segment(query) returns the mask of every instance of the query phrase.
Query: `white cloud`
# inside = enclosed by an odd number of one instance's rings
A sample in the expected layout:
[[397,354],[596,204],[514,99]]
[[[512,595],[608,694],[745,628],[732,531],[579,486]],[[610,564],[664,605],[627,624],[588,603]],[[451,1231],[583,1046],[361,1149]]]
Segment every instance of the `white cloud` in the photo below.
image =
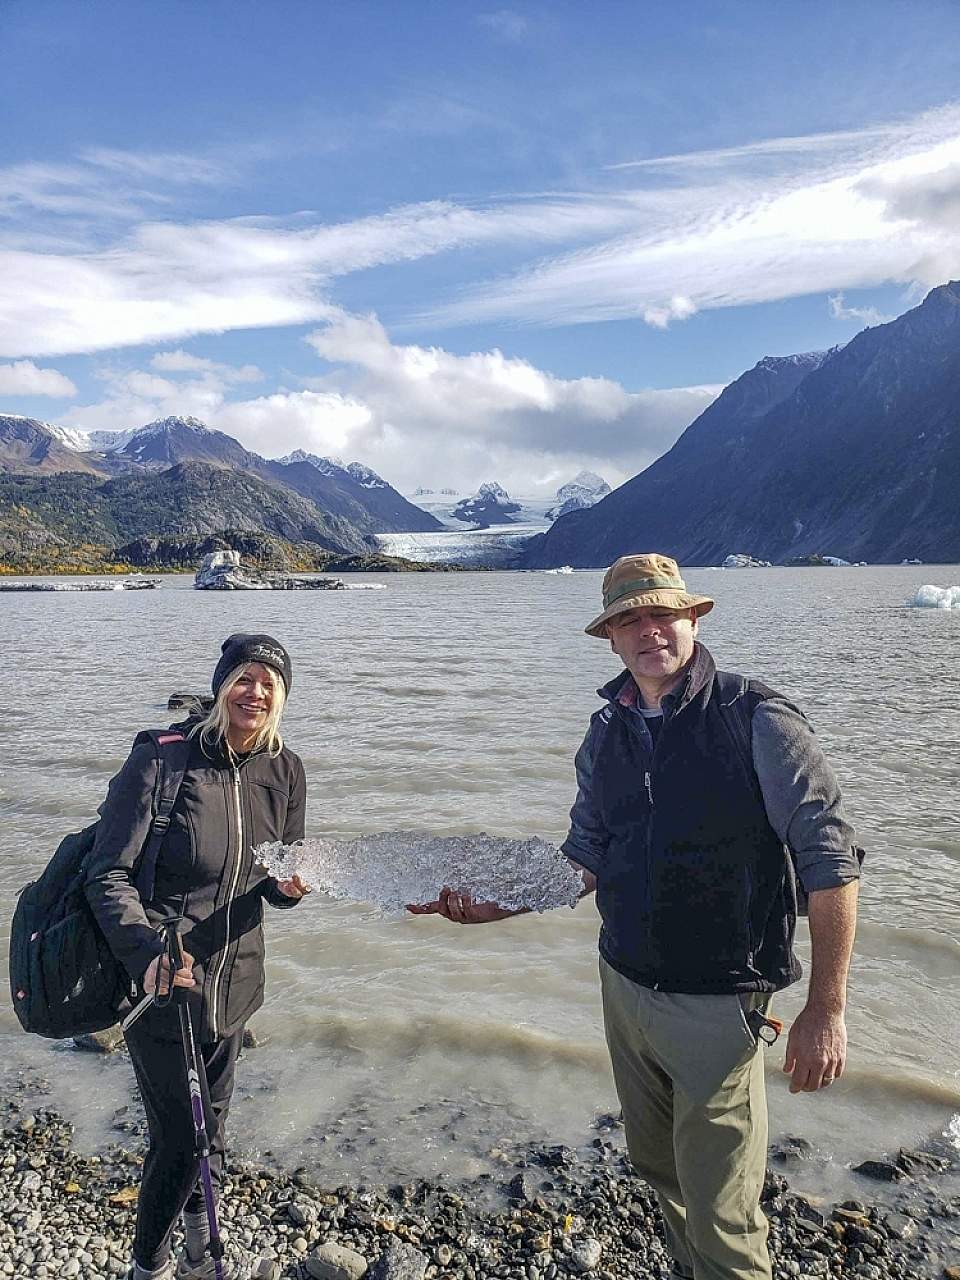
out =
[[[242,328],[321,323],[338,313],[333,301],[341,276],[454,251],[468,273],[471,250],[506,250],[524,265],[512,274],[470,285],[448,302],[410,303],[420,325],[498,322],[552,325],[635,318],[660,328],[707,309],[759,303],[811,293],[835,294],[886,282],[934,284],[960,271],[960,104],[907,120],[854,131],[751,142],[738,147],[630,162],[610,181],[635,183],[626,189],[492,198],[471,204],[437,201],[413,204],[333,225],[293,211],[286,220],[249,216],[219,221],[147,220],[143,211],[181,194],[184,184],[216,181],[220,168],[202,157],[88,151],[71,165],[20,165],[0,172],[0,210],[8,214],[11,229],[0,239],[0,356],[28,358],[166,342]],[[99,243],[86,243],[92,224],[99,228]]]
[[887,323],[892,317],[884,315],[873,307],[850,307],[846,305],[844,293],[828,296],[828,309],[832,318],[841,321],[853,321],[860,322],[866,326],[873,326]]
[[162,372],[206,374],[226,384],[262,381],[264,375],[256,365],[233,366],[190,354],[182,349],[173,351],[156,353],[150,360],[151,367]]
[[127,238],[99,252],[63,253],[0,249],[0,352],[14,356],[95,351],[235,329],[320,322],[334,312],[327,295],[336,277],[377,266],[413,260],[470,244],[563,242],[627,226],[633,217],[631,201],[556,198],[479,211],[439,201],[416,205],[343,224],[289,228],[256,224],[247,219],[182,225],[173,222],[140,224]]
[[[841,291],[889,282],[936,284],[960,271],[960,106],[951,106],[907,122],[855,132],[768,141],[725,150],[630,163],[645,170],[645,187],[629,193],[635,202],[635,228],[464,292],[459,299],[423,314],[420,321],[446,324],[502,321],[551,325],[638,317],[658,327],[684,314],[672,305],[678,297],[692,311],[765,302],[809,293]],[[658,184],[658,168],[667,171]]]
[[[307,387],[245,400],[228,400],[229,376],[216,377],[202,360],[183,353],[162,353],[150,361],[151,370],[101,370],[106,397],[65,414],[63,424],[82,428],[122,429],[170,414],[193,415],[266,456],[278,456],[298,447],[321,454],[335,454],[370,464],[397,487],[409,491],[421,484],[454,485],[473,491],[482,479],[496,479],[516,493],[550,492],[584,468],[595,470],[616,485],[659,456],[722,389],[715,386],[629,392],[613,380],[602,378],[563,379],[495,350],[460,356],[438,347],[394,344],[377,318],[338,312],[327,326],[311,334],[308,341],[331,367]],[[157,376],[160,372],[198,373],[177,379]]]
[[57,370],[39,367],[31,361],[23,360],[7,364],[0,364],[0,394],[15,396],[71,397],[77,395],[77,388],[71,380]]

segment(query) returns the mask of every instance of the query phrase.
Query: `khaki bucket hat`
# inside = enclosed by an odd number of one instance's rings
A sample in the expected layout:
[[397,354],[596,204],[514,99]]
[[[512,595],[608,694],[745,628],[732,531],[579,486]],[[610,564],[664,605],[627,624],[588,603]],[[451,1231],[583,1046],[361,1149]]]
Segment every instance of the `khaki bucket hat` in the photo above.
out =
[[699,617],[715,607],[712,598],[688,593],[676,561],[659,553],[622,556],[606,572],[602,585],[604,610],[585,629],[587,634],[606,639],[606,624],[613,616],[644,605],[678,610],[696,608]]

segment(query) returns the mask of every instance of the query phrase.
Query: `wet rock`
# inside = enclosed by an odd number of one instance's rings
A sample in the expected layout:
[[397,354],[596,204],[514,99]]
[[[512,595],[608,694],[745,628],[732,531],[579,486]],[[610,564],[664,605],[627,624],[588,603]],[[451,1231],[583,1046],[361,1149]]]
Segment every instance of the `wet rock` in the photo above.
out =
[[533,1179],[530,1174],[521,1171],[509,1182],[509,1195],[514,1201],[531,1202],[536,1198],[536,1187]]
[[576,1272],[581,1274],[594,1270],[599,1265],[603,1251],[600,1242],[592,1238],[584,1238],[573,1243],[568,1256],[569,1267]]
[[787,1180],[783,1177],[767,1169],[761,1194],[761,1202],[766,1203],[772,1201],[781,1196],[788,1190]]
[[915,1220],[906,1214],[896,1213],[888,1213],[883,1220],[884,1225],[888,1233],[892,1238],[903,1241],[908,1241],[916,1238],[917,1232],[917,1225]]
[[356,1251],[333,1242],[328,1242],[315,1249],[305,1260],[304,1265],[309,1276],[314,1280],[357,1280],[366,1274],[368,1265],[366,1258]]
[[615,1115],[611,1113],[606,1113],[599,1115],[595,1119],[593,1127],[599,1130],[614,1130],[623,1128],[623,1122],[622,1113]]
[[909,1175],[903,1168],[889,1161],[869,1159],[853,1167],[853,1171],[876,1180],[892,1182],[904,1180]]
[[412,1245],[393,1239],[368,1271],[369,1280],[423,1280],[429,1263],[428,1257]]
[[896,1160],[897,1166],[909,1175],[914,1176],[925,1173],[938,1173],[948,1169],[949,1161],[928,1152],[916,1150],[901,1149]]
[[770,1158],[784,1164],[811,1158],[815,1153],[815,1148],[808,1140],[801,1137],[789,1136],[770,1147]]

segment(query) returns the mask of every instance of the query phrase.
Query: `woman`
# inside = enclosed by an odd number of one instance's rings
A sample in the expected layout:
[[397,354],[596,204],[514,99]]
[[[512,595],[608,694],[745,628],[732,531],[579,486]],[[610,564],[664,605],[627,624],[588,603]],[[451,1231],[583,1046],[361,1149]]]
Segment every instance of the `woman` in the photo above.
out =
[[[255,871],[251,849],[265,841],[293,842],[304,835],[305,781],[301,760],[283,745],[278,726],[291,681],[291,660],[282,645],[268,635],[234,634],[225,641],[212,680],[215,701],[209,713],[180,725],[190,740],[187,766],[158,859],[152,898],[142,902],[134,883],[135,866],[149,832],[158,766],[152,744],[137,745],[109,787],[85,884],[86,896],[114,953],[143,993],[169,991],[170,968],[156,924],[168,915],[182,916],[183,963],[172,979],[190,1005],[197,1047],[207,1074],[205,1096],[214,1186],[220,1185],[224,1155],[224,1129],[245,1022],[262,1003],[264,986],[262,904],[290,908],[309,890],[297,877],[280,883]],[[140,1191],[130,1280],[212,1280],[215,1274],[198,1171],[178,1012],[173,1003],[151,1007],[128,1029],[126,1038],[147,1117],[150,1137]],[[223,1263],[224,1280],[276,1280],[277,1266],[230,1245]],[[171,1236],[182,1211],[186,1245],[176,1265],[171,1257]]]

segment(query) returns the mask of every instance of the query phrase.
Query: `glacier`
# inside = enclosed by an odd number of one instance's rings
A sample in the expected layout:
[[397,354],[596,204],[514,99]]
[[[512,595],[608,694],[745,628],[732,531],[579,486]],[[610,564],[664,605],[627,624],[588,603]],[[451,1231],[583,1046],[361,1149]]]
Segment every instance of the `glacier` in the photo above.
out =
[[507,910],[547,911],[562,906],[575,907],[583,888],[582,878],[556,846],[536,837],[520,840],[481,834],[443,837],[417,831],[389,831],[342,841],[311,837],[290,845],[275,842],[260,845],[252,852],[257,863],[278,880],[298,875],[307,884],[333,898],[373,903],[385,914],[403,913],[407,905],[437,901],[444,886],[469,894],[475,902],[495,902]]

